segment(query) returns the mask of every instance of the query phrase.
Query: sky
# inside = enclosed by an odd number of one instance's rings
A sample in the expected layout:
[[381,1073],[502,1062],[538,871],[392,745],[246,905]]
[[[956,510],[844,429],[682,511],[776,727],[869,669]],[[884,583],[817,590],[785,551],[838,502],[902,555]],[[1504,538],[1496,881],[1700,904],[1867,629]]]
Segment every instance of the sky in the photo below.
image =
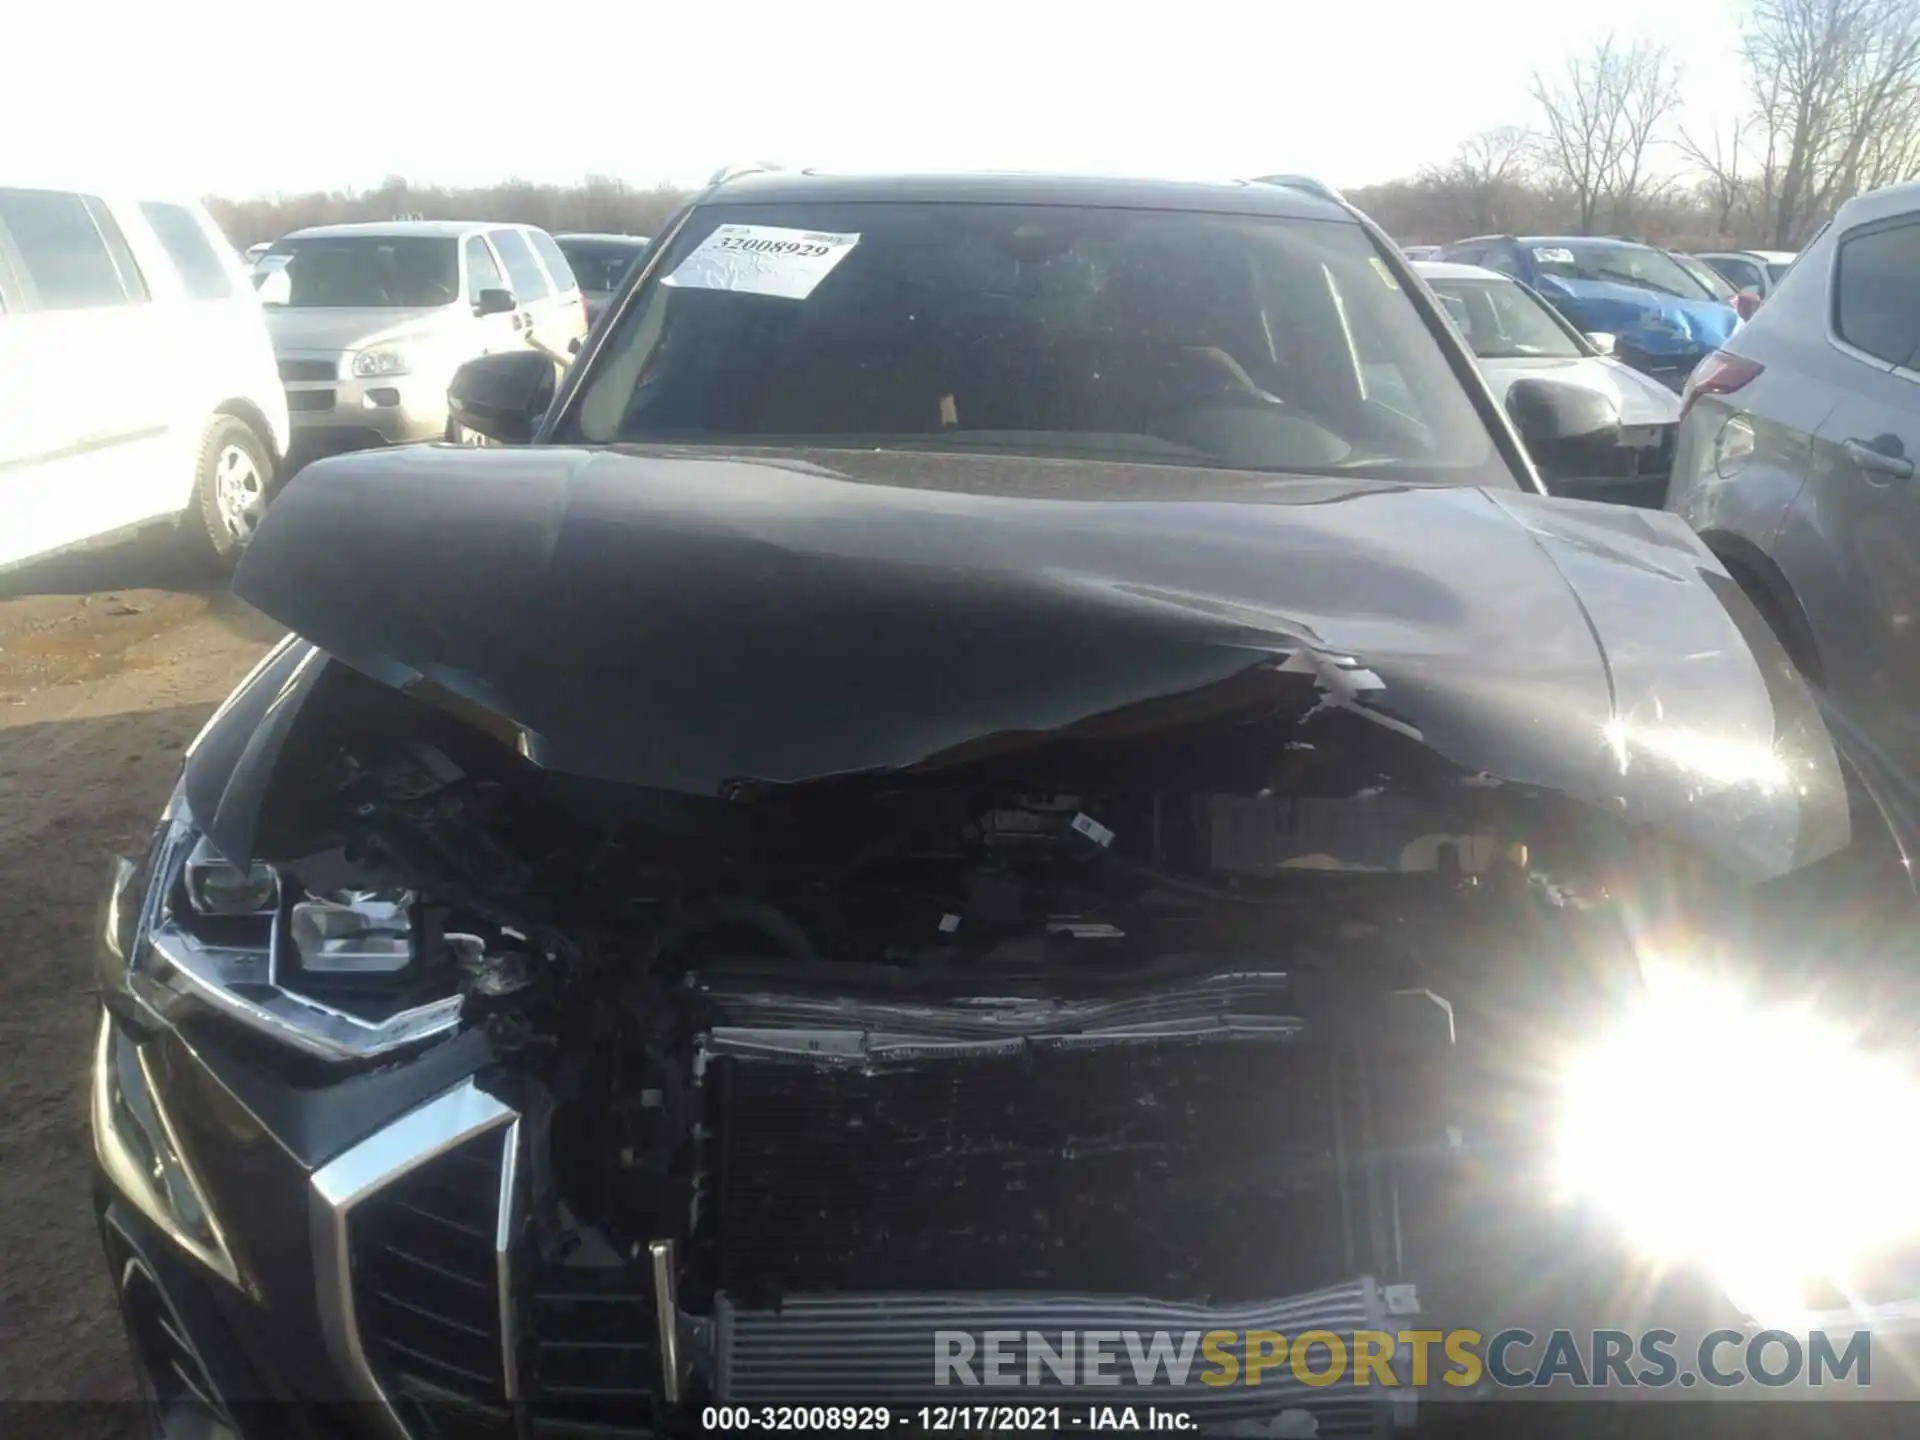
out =
[[1290,171],[1357,188],[1443,161],[1474,131],[1537,119],[1526,90],[1531,69],[1554,70],[1609,32],[1666,42],[1683,62],[1690,128],[1730,121],[1739,103],[1736,0],[1481,0],[1455,7],[1424,0],[1179,0],[1173,4],[982,0],[546,0],[526,5],[385,0],[317,8],[284,0],[189,0],[109,10],[69,2],[34,4],[8,20],[8,82],[0,88],[0,130],[14,171],[19,137],[33,137],[29,164],[46,178],[236,197],[375,185],[388,175],[451,185],[612,175],[639,185],[698,183],[723,165],[752,160],[844,171],[1002,169],[1215,178]]

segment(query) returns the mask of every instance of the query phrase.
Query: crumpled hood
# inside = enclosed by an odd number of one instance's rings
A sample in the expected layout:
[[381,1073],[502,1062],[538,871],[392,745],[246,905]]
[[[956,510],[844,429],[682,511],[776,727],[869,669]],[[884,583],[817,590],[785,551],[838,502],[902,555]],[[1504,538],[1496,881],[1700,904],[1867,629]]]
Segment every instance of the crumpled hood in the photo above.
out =
[[1707,299],[1689,300],[1614,282],[1542,276],[1538,287],[1587,333],[1613,333],[1622,345],[1653,355],[1693,355],[1716,349],[1727,340],[1739,318],[1731,306]]
[[1623,425],[1631,427],[1677,425],[1681,398],[1658,380],[1608,357],[1578,357],[1487,359],[1478,364],[1496,398],[1504,405],[1507,389],[1518,379],[1533,378],[1578,385],[1607,394],[1617,404]]
[[[1237,705],[1255,734],[1280,709],[1299,719],[1322,711],[1442,758],[1467,783],[1542,787],[1681,834],[1756,878],[1808,864],[1845,841],[1846,815],[1832,742],[1766,629],[1718,564],[1675,517],[1523,494],[1096,463],[873,452],[695,454],[550,448],[482,450],[427,446],[323,460],[297,475],[267,514],[235,577],[236,593],[333,656],[387,683],[448,693],[506,723],[530,760],[563,771],[711,797],[753,781],[795,785],[1028,752],[1067,736],[1097,747]],[[1295,744],[1256,744],[1245,783],[1283,785]]]
[[436,329],[434,322],[445,314],[458,314],[458,307],[401,309],[389,308],[333,308],[262,305],[275,350],[283,354],[301,352],[341,352],[428,335]]

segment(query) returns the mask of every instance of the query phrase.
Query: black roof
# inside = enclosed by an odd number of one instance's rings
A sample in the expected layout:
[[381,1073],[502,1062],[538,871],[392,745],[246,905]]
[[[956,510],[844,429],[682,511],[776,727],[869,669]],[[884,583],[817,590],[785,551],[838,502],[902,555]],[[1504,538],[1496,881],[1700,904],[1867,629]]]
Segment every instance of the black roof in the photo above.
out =
[[1337,204],[1301,189],[1252,181],[1202,182],[1007,173],[851,176],[789,171],[756,171],[727,181],[702,197],[701,203],[716,205],[744,204],[886,202],[933,202],[1072,206],[1210,212],[1325,220],[1352,220],[1350,213]]

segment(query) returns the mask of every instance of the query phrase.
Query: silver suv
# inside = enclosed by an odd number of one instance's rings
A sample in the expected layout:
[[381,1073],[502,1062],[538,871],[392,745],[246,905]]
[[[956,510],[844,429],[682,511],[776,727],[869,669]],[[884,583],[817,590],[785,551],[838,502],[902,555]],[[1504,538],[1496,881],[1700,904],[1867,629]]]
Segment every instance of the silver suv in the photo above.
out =
[[563,357],[589,326],[585,303],[566,257],[546,232],[526,225],[430,221],[332,225],[301,230],[276,241],[259,260],[255,275],[286,391],[299,460],[351,449],[432,439],[470,440],[449,418],[446,391],[455,369],[476,356],[538,346]]
[[1841,715],[1862,726],[1908,771],[1920,766],[1920,450],[1920,183],[1871,192],[1846,204],[1810,245],[1753,318],[1698,367],[1687,386],[1668,508],[1684,517],[1758,601],[1802,671],[1825,688]]

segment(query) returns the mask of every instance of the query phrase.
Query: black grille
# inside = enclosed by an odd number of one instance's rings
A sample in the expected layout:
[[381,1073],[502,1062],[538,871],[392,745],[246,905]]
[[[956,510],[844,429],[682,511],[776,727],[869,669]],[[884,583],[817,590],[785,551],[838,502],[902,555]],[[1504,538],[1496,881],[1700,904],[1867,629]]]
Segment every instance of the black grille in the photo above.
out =
[[527,1349],[527,1387],[532,1400],[529,1410],[535,1436],[625,1437],[651,1433],[661,1373],[653,1297],[635,1272],[622,1269],[552,1266],[536,1280],[527,1310],[533,1342]]
[[289,410],[295,412],[324,412],[334,408],[336,392],[330,388],[325,390],[291,391],[287,392],[287,399]]
[[446,1408],[476,1410],[475,1418],[504,1418],[505,1389],[496,1238],[505,1149],[511,1130],[501,1129],[476,1138],[419,1167],[355,1207],[349,1218],[354,1303],[363,1348],[380,1384],[397,1406],[410,1402],[436,1407],[434,1433],[450,1433]]
[[337,378],[337,362],[333,360],[315,360],[283,359],[278,362],[280,378],[284,381],[329,381]]
[[1337,1158],[1365,1129],[1352,1104],[1333,1052],[1307,1043],[1168,1041],[1119,1046],[1051,1049],[878,1070],[727,1059],[708,1070],[720,1087],[718,1187],[718,1286],[748,1306],[785,1292],[1031,1288],[1237,1300],[1299,1293],[1378,1266],[1353,1251],[1352,1195]]

